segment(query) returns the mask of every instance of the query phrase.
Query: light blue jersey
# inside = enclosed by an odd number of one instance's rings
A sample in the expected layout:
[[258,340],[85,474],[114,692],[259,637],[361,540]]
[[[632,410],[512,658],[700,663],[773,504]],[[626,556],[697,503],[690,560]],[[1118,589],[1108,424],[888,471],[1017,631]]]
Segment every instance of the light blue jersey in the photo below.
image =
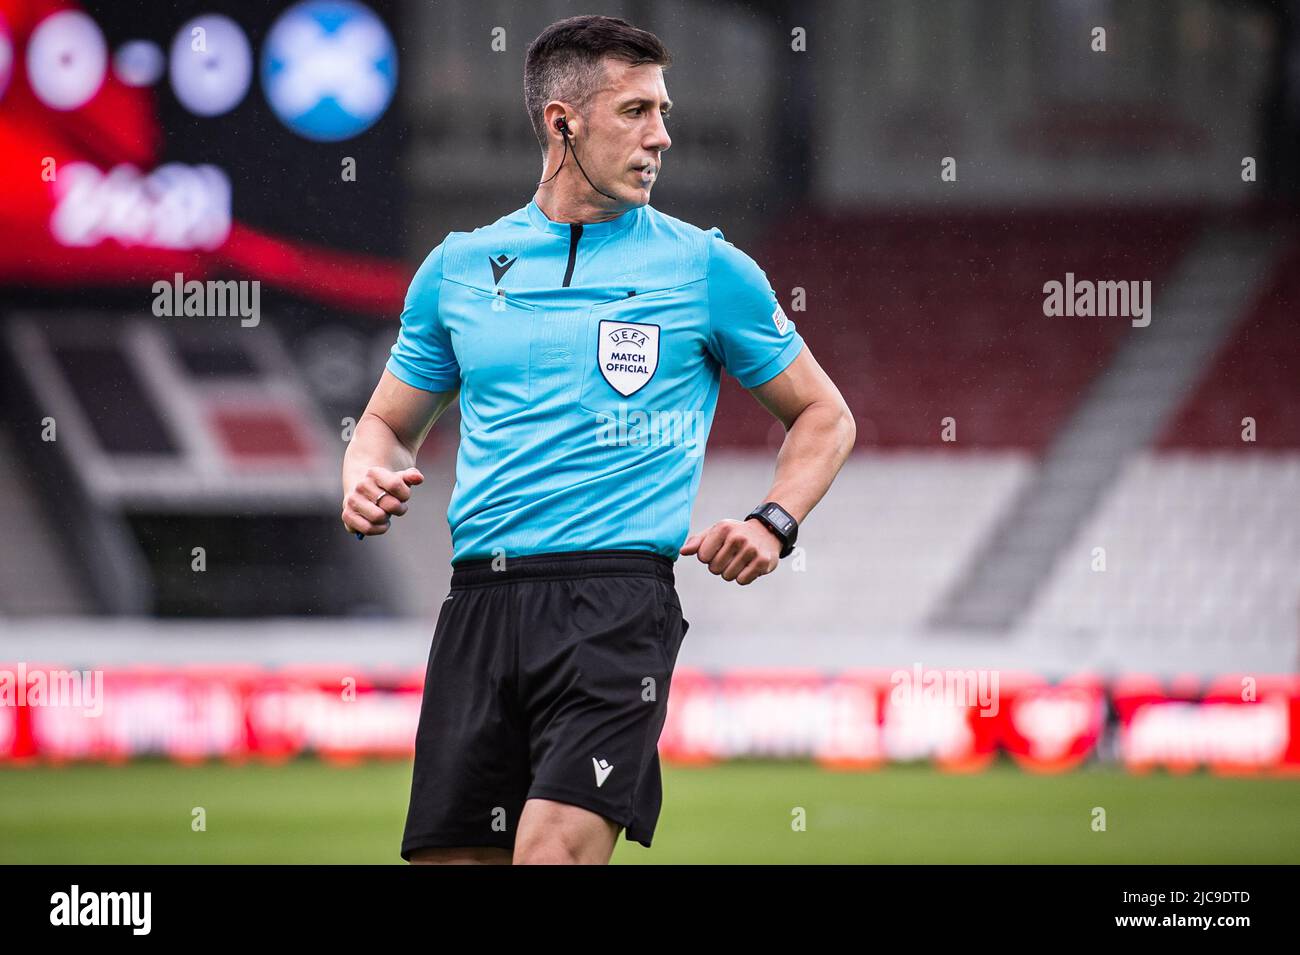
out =
[[460,387],[460,445],[448,514],[455,562],[480,558],[612,549],[649,551],[675,559],[687,535],[723,367],[747,389],[763,384],[789,366],[804,345],[762,270],[715,229],[705,231],[643,205],[605,223],[553,223],[532,200],[526,207],[471,233],[453,232],[429,254],[412,280],[387,369],[412,387],[441,392]]

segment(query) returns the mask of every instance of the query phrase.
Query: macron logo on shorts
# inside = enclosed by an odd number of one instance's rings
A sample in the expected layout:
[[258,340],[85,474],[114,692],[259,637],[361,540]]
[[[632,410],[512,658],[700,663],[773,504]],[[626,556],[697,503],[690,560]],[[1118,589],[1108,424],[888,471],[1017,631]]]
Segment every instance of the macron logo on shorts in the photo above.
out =
[[596,784],[599,789],[606,780],[613,769],[613,765],[604,760],[593,757],[593,763],[596,779]]

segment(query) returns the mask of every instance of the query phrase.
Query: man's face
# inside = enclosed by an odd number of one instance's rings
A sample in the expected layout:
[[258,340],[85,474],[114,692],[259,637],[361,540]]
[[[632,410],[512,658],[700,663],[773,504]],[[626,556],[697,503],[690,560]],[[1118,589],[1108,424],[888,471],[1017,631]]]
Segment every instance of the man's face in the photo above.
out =
[[589,176],[600,188],[621,200],[630,208],[647,204],[661,167],[661,153],[672,145],[665,124],[671,104],[666,91],[661,66],[650,64],[635,66],[613,59],[604,61],[606,80],[583,113],[586,123],[585,142],[578,144],[583,150],[580,158]]

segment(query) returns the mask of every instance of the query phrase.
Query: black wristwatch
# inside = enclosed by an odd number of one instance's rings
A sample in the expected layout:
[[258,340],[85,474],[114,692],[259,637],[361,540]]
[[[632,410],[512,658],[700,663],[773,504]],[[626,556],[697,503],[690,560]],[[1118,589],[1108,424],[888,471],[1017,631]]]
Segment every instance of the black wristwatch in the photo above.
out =
[[779,505],[773,502],[766,502],[753,510],[745,519],[756,519],[773,532],[782,541],[782,548],[779,557],[784,558],[792,552],[798,536],[798,521]]

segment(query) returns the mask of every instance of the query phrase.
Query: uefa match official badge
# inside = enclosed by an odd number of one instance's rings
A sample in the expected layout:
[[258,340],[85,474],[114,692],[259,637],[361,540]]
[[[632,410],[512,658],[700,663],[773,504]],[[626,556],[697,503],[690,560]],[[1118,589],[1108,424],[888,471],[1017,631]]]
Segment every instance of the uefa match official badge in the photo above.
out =
[[631,323],[601,320],[599,324],[599,339],[597,359],[603,378],[625,398],[640,390],[654,375],[658,364],[660,326],[644,323]]

